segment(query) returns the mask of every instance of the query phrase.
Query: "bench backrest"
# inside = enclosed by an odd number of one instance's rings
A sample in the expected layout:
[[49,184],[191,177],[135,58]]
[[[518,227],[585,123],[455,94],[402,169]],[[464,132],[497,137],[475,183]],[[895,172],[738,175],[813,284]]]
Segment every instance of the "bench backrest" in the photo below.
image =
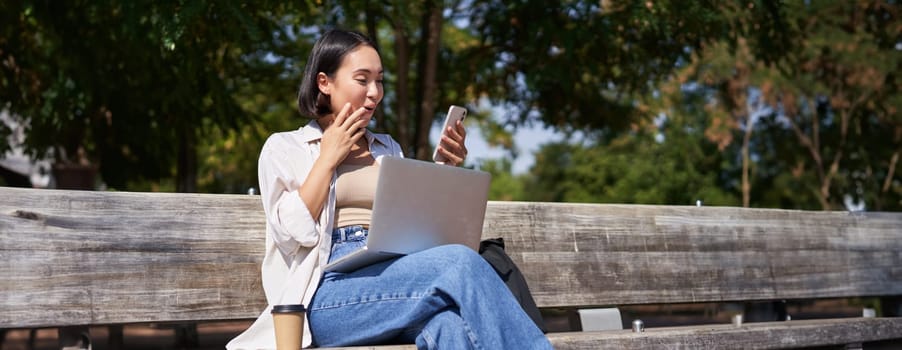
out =
[[538,304],[543,307],[769,300],[888,295],[902,295],[902,213],[857,213],[711,207],[537,203],[491,203],[486,220],[484,234],[504,236],[509,245],[508,252],[524,271]]
[[[505,202],[490,202],[484,225],[484,238],[504,237],[508,253],[521,266],[539,307],[580,307],[612,305],[895,295],[902,295],[902,213],[853,213],[702,207]],[[264,217],[258,196],[70,191],[0,188],[0,328],[255,318],[265,305],[259,271],[264,243]]]

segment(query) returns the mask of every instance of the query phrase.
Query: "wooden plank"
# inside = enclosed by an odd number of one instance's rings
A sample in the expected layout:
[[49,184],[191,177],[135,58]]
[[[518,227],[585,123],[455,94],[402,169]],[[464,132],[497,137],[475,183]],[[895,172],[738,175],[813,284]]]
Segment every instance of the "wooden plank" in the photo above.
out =
[[258,197],[243,196],[29,190],[2,188],[0,194],[0,250],[0,328],[166,321],[252,318],[257,316],[265,304],[260,278],[259,266],[264,245],[262,208]]
[[490,202],[483,236],[503,236],[507,245],[507,251],[523,270],[537,303],[542,307],[595,306],[656,303],[707,302],[815,298],[902,294],[902,213],[850,213],[738,208],[505,202]]
[[[859,296],[902,295],[902,213],[870,213],[860,214],[730,208],[505,202],[489,202],[483,237],[504,237],[508,251],[519,264],[540,307],[558,307]],[[258,196],[64,191],[0,188],[0,328],[254,318],[265,305],[258,271],[264,244],[264,217]]]
[[[614,331],[575,332],[553,333],[547,335],[556,350],[653,349],[778,349],[850,344],[874,341],[898,339],[902,345],[902,318],[847,318],[842,319],[807,320],[784,322],[749,323],[736,327],[730,324],[651,328],[641,333],[634,333],[630,330]],[[335,350],[412,350],[417,348],[413,345],[390,345],[382,346],[323,348]]]
[[844,319],[810,320],[779,322],[749,323],[736,327],[730,324],[715,325],[647,328],[645,332],[635,334],[630,330],[619,331],[573,332],[548,334],[556,350],[611,349],[779,349],[850,344],[873,341],[898,339],[902,345],[902,318],[848,318]]

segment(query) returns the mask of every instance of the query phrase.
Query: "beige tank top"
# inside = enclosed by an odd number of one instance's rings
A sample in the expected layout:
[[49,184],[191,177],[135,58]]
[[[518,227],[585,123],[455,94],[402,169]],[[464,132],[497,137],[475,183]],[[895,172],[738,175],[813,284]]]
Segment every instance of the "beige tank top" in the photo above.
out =
[[375,163],[370,165],[341,165],[337,168],[336,195],[335,227],[358,225],[368,227],[371,221],[373,203],[379,171],[378,165]]

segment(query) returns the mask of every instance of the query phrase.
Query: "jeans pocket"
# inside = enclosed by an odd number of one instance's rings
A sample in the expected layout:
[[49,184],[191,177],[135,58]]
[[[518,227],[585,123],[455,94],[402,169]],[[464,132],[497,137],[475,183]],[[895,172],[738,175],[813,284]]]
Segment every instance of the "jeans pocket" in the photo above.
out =
[[362,240],[358,241],[348,241],[336,243],[333,243],[328,261],[331,262],[341,258],[342,257],[359,249],[363,248],[366,244],[366,240]]

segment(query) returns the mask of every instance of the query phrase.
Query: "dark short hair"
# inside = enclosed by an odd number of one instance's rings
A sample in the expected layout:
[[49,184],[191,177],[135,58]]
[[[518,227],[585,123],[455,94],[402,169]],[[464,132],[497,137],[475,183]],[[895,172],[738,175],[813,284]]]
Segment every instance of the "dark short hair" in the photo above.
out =
[[367,36],[359,32],[337,29],[331,29],[325,33],[315,44],[309,56],[303,75],[298,94],[298,107],[301,114],[311,118],[317,118],[332,113],[329,96],[321,93],[318,87],[317,75],[321,72],[332,78],[346,55],[361,45],[367,45],[379,52],[374,42]]

